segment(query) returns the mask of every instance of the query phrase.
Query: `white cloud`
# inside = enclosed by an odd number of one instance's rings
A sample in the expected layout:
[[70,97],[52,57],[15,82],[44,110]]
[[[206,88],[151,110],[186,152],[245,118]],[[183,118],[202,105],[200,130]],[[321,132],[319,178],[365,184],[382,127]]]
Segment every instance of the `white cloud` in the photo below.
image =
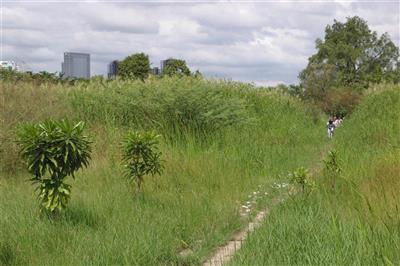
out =
[[174,4],[140,3],[84,2],[72,4],[61,1],[54,3],[20,3],[16,2],[3,4],[3,58],[24,60],[33,70],[59,71],[64,51],[91,52],[92,74],[105,74],[107,63],[115,59],[120,59],[132,53],[143,52],[149,54],[154,66],[159,65],[159,61],[168,57],[175,57],[185,59],[190,67],[197,69],[211,77],[221,77],[261,84],[291,83],[296,82],[299,71],[305,67],[308,57],[315,52],[314,42],[317,37],[323,37],[325,26],[332,23],[335,18],[342,21],[349,16],[359,15],[368,21],[371,29],[376,30],[381,34],[387,31],[395,41],[400,41],[399,30],[399,9],[396,3],[323,2],[307,3],[303,2],[245,3],[178,3]]

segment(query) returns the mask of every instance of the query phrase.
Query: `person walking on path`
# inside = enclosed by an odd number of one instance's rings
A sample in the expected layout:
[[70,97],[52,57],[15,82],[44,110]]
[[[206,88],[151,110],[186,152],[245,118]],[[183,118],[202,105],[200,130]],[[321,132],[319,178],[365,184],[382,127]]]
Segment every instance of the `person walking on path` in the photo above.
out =
[[327,122],[328,137],[330,140],[333,136],[333,133],[336,126],[335,125],[332,119],[329,119],[328,124]]

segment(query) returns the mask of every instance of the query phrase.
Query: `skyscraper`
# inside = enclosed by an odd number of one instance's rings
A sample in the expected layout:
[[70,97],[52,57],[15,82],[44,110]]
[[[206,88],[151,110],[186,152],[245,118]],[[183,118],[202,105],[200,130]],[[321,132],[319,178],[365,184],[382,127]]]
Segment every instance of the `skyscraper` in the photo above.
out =
[[160,68],[156,67],[152,67],[154,68],[151,68],[151,73],[154,75],[160,75],[161,73]]
[[108,65],[108,78],[115,78],[118,74],[118,65],[119,61],[117,60],[115,60],[111,62]]
[[163,70],[166,66],[172,59],[173,58],[169,58],[165,60],[161,60],[160,65],[161,68],[160,71],[162,74]]
[[90,77],[90,54],[85,53],[81,53],[65,52],[64,55],[64,62],[62,62],[62,73],[64,77],[84,78],[89,79]]

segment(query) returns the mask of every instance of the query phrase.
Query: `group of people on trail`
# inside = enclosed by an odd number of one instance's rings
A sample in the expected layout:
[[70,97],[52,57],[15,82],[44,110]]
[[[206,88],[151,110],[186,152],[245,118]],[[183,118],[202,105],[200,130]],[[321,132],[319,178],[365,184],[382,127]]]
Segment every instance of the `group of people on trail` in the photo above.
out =
[[327,123],[328,137],[328,138],[332,138],[334,133],[334,130],[338,127],[340,126],[343,121],[343,119],[341,117],[337,116],[332,116],[334,117],[330,117]]

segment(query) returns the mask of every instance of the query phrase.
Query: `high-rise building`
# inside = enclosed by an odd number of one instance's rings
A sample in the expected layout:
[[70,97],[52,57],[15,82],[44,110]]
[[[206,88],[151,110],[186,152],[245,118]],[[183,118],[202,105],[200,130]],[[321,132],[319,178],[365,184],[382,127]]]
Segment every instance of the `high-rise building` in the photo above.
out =
[[161,73],[160,68],[158,67],[154,67],[151,69],[151,73],[154,75],[160,75]]
[[64,62],[62,62],[62,71],[63,77],[85,78],[88,79],[90,78],[90,54],[84,53],[65,52],[64,55]]
[[174,60],[171,58],[169,58],[165,60],[161,60],[160,64],[161,68],[160,71],[162,74],[163,69],[165,68],[169,61]]
[[108,78],[115,78],[118,74],[118,65],[119,61],[117,60],[115,60],[111,62],[108,65]]

